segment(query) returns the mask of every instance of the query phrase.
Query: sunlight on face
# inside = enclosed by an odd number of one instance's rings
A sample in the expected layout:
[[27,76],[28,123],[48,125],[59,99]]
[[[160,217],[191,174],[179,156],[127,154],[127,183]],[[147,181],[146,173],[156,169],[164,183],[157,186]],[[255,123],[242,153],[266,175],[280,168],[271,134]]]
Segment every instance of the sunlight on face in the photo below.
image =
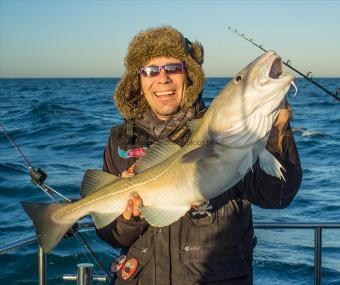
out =
[[[168,74],[163,68],[159,75],[154,77],[148,77],[140,76],[141,80],[141,86],[142,92],[151,108],[158,118],[162,120],[168,120],[171,116],[177,112],[182,100],[184,95],[185,85],[185,80],[186,76],[185,73],[172,74]],[[179,59],[174,58],[162,57],[158,57],[150,60],[145,66],[162,66],[167,64],[176,63],[180,63]]]

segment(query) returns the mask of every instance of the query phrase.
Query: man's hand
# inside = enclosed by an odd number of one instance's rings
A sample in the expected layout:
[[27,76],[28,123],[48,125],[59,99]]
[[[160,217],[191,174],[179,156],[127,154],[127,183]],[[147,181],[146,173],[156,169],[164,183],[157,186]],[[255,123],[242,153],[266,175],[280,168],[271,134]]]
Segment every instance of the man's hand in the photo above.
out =
[[128,201],[125,210],[122,214],[125,220],[129,220],[133,217],[138,218],[143,218],[140,212],[140,211],[139,207],[142,206],[143,203],[141,198],[140,197],[137,193],[134,193],[130,199]]
[[131,172],[127,170],[125,170],[121,173],[120,177],[123,178],[128,178],[133,176],[136,174],[133,172]]
[[[141,215],[139,208],[143,203],[141,198],[140,197],[137,193],[134,193],[130,199],[128,201],[125,210],[122,215],[125,220],[130,220],[132,217],[143,218]],[[133,168],[128,169],[130,170],[126,170],[121,173],[121,177],[124,178],[126,178],[134,176],[136,174],[133,172]]]
[[272,152],[282,152],[283,148],[282,141],[283,143],[283,138],[287,129],[288,126],[293,116],[291,107],[287,100],[285,98],[285,103],[283,108],[281,109],[277,118],[274,123],[269,136],[267,144],[267,149]]
[[120,176],[122,178],[127,178],[131,177],[135,175],[134,170],[134,169],[136,165],[135,163],[128,168],[128,169],[123,171]]

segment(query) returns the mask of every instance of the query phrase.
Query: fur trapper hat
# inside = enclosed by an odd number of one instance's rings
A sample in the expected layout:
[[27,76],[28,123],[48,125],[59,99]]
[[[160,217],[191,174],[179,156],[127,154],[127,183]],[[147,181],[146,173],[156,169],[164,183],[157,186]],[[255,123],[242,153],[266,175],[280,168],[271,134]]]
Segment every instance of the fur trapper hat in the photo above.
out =
[[145,66],[153,57],[172,57],[185,62],[185,66],[187,77],[187,85],[181,107],[183,109],[187,109],[191,108],[193,104],[202,92],[204,83],[204,75],[202,67],[204,56],[203,46],[198,41],[191,42],[178,31],[172,27],[168,26],[151,28],[141,32],[135,36],[129,44],[127,54],[125,58],[125,72],[117,86],[114,96],[117,108],[127,120],[139,117],[147,110],[148,104],[141,93],[140,80],[138,72],[139,68]]

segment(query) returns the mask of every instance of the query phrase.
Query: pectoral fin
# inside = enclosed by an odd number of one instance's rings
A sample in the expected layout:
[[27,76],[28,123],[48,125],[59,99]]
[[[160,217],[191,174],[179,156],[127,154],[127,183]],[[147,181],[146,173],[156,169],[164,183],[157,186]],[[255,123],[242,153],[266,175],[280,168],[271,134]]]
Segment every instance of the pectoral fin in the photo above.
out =
[[204,144],[204,145],[197,148],[185,154],[181,159],[183,163],[190,163],[201,160],[203,158],[205,158],[212,155],[216,155],[213,144]]
[[259,158],[259,163],[262,170],[266,173],[272,176],[274,176],[285,181],[285,179],[282,173],[281,168],[285,171],[285,170],[277,159],[266,149],[265,149],[260,153]]
[[239,174],[243,177],[245,176],[248,171],[248,170],[252,169],[253,160],[253,156],[251,148],[249,151],[242,161],[240,166],[238,170]]
[[140,209],[141,213],[149,224],[155,227],[162,227],[167,226],[175,222],[187,213],[186,212],[191,208],[188,206],[175,207],[167,208],[158,208],[147,206],[142,206]]

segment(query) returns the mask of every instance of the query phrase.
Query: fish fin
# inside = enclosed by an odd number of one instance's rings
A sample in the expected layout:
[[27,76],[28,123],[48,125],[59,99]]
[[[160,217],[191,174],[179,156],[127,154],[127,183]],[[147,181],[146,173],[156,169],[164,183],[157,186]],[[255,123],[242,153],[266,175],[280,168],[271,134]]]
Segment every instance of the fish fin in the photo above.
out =
[[97,229],[103,228],[104,227],[108,225],[118,217],[121,213],[122,212],[113,212],[109,213],[94,213],[92,214],[92,218],[94,222]]
[[238,170],[239,173],[243,178],[249,170],[252,169],[253,160],[253,156],[251,148],[249,151],[242,161]]
[[136,173],[140,173],[164,161],[175,153],[181,149],[182,148],[178,145],[170,141],[166,141],[162,140],[162,141],[157,142],[150,147],[147,150],[145,155],[140,158],[136,163],[134,168],[134,172]]
[[285,181],[284,175],[283,174],[281,170],[281,168],[285,171],[286,171],[277,159],[266,149],[264,149],[259,155],[259,163],[262,170],[266,173],[272,176],[274,176]]
[[175,222],[185,215],[187,211],[189,211],[190,207],[188,206],[175,207],[167,208],[158,208],[147,206],[141,206],[140,209],[141,213],[149,224],[155,227],[162,227],[167,226]]
[[216,155],[213,144],[206,144],[193,150],[185,154],[181,159],[183,163],[188,163],[197,161],[202,159],[203,158],[213,155]]
[[45,253],[50,252],[59,242],[63,238],[67,231],[71,228],[75,221],[71,223],[60,223],[56,222],[51,218],[53,213],[58,209],[67,205],[66,204],[46,203],[25,202],[21,202],[22,206],[27,214],[33,221],[34,226],[36,231],[36,235],[40,245]]
[[116,176],[100,170],[94,169],[90,169],[85,172],[82,183],[80,193],[81,197],[83,198],[85,197],[92,192],[119,179],[120,178]]
[[195,131],[198,127],[202,121],[202,119],[195,119],[191,120],[187,122],[186,123],[187,127],[190,129],[191,133],[194,133]]

